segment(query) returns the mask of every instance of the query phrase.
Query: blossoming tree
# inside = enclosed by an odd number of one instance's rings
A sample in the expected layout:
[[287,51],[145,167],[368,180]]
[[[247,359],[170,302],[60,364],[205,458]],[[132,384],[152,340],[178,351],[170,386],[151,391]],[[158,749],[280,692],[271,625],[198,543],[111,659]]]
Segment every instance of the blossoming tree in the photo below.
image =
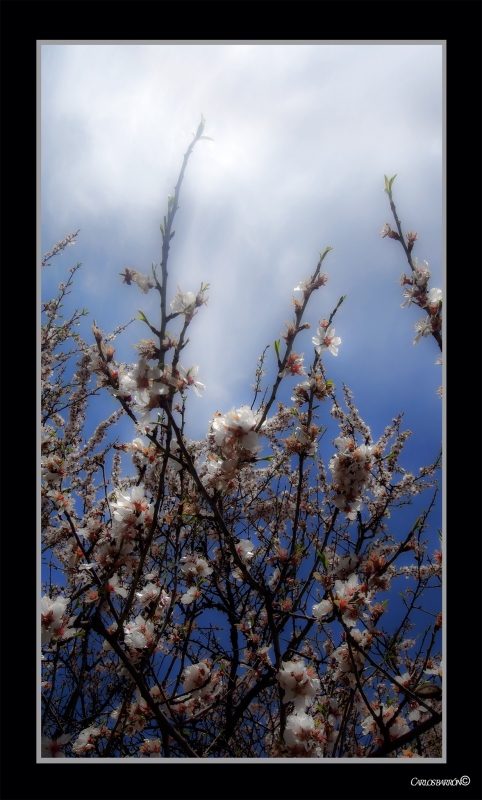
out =
[[[203,117],[187,153],[162,226],[162,261],[148,276],[126,267],[122,274],[124,284],[159,295],[159,316],[153,323],[141,312],[148,334],[137,343],[138,361],[132,365],[116,363],[112,342],[125,325],[106,336],[94,322],[92,343],[83,341],[74,330],[85,309],[63,320],[59,309],[73,288],[76,266],[54,300],[43,303],[42,352],[42,553],[50,568],[41,599],[42,691],[42,756],[50,758],[352,758],[441,756],[441,613],[426,616],[430,621],[422,630],[418,616],[425,591],[441,589],[441,552],[427,548],[427,521],[435,503],[440,456],[414,474],[402,468],[403,449],[410,432],[402,430],[402,414],[392,419],[376,442],[344,385],[341,398],[327,373],[326,361],[336,355],[342,342],[332,323],[345,298],[318,324],[309,361],[294,350],[311,296],[326,284],[325,261],[331,247],[322,252],[311,275],[296,285],[292,320],[274,346],[277,368],[272,386],[264,387],[267,348],[258,362],[252,403],[214,414],[204,441],[188,438],[189,392],[203,392],[197,366],[183,367],[188,327],[207,301],[205,284],[196,292],[170,289],[168,259],[184,172],[194,146],[205,137]],[[410,256],[417,235],[409,232],[405,241],[393,202],[392,179],[385,184],[398,231],[386,224],[381,235],[401,241],[412,272],[403,278],[405,305],[415,304],[425,311],[414,342],[432,334],[441,348],[441,291],[428,287],[430,271]],[[86,439],[84,429],[92,398],[103,391],[115,396],[119,408]],[[397,511],[427,491],[426,508],[405,527],[396,525]],[[323,464],[318,445],[332,417],[332,459]],[[115,427],[122,416],[132,420],[132,438],[124,442]],[[70,235],[45,256],[43,265],[74,242],[78,232]],[[290,402],[280,401],[280,384],[296,379]],[[402,579],[409,588],[393,608],[387,603]],[[180,334],[174,338],[166,326],[180,320]],[[121,476],[127,458],[129,476]]]

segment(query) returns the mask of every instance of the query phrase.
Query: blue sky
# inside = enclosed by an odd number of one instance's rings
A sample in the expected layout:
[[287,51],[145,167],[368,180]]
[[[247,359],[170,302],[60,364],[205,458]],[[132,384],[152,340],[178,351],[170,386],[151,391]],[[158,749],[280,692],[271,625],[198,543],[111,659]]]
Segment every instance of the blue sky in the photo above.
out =
[[[442,382],[440,366],[434,364],[438,349],[432,337],[413,346],[413,323],[423,315],[415,308],[401,309],[400,273],[409,270],[400,245],[378,235],[385,221],[392,221],[382,176],[396,174],[394,196],[404,232],[414,230],[420,235],[412,255],[429,262],[432,286],[443,288],[442,44],[103,44],[50,44],[41,46],[41,254],[70,232],[81,228],[77,243],[42,271],[42,297],[49,300],[73,263],[83,262],[70,301],[91,311],[80,331],[89,342],[92,318],[106,333],[142,311],[156,323],[158,293],[142,294],[136,286],[123,286],[119,274],[127,266],[148,274],[151,263],[160,263],[160,225],[186,150],[204,113],[206,134],[215,140],[198,142],[186,171],[171,247],[169,300],[178,287],[196,293],[202,281],[210,284],[208,306],[201,308],[190,329],[191,342],[183,352],[182,365],[199,364],[199,379],[207,385],[202,397],[189,396],[188,432],[194,439],[205,436],[212,413],[251,402],[256,360],[266,345],[279,337],[290,317],[293,288],[314,271],[320,251],[333,246],[324,263],[329,283],[313,295],[305,319],[313,326],[298,337],[295,349],[311,362],[318,319],[328,316],[342,294],[348,295],[334,322],[342,341],[337,359],[326,353],[324,362],[340,396],[342,380],[353,390],[357,407],[376,439],[396,414],[405,412],[404,427],[413,431],[403,465],[413,470],[435,458],[441,439],[442,403],[435,391]],[[134,363],[137,354],[131,345],[149,332],[137,321],[115,342],[117,359]],[[116,407],[110,396],[94,413],[104,417]],[[320,422],[330,425],[329,440],[338,435],[327,409]],[[282,398],[289,399],[296,379],[284,380]],[[267,379],[274,377],[274,353],[271,347]],[[126,438],[135,436],[126,420]]]

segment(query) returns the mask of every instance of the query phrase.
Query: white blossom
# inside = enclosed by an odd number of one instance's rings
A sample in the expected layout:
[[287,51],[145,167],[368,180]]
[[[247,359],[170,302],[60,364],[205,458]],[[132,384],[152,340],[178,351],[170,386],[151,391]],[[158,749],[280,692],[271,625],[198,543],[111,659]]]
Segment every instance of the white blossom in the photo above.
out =
[[312,342],[315,346],[315,350],[320,356],[327,350],[337,357],[338,352],[338,345],[341,344],[341,337],[335,337],[335,329],[333,326],[326,328],[321,327],[317,329],[317,336],[312,337]]
[[175,313],[185,313],[193,307],[196,301],[196,296],[191,292],[184,293],[178,286],[178,292],[173,300],[171,301],[170,306],[174,314]]
[[225,457],[236,459],[245,456],[253,456],[260,448],[258,442],[259,438],[258,434],[254,429],[258,419],[247,405],[242,405],[238,410],[233,409],[225,415],[215,416],[212,423],[215,444],[220,447]]

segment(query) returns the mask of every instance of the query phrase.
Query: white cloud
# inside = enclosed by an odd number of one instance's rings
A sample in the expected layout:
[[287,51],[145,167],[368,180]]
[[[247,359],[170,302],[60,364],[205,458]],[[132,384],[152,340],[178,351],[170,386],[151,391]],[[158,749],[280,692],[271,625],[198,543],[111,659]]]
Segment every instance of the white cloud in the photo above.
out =
[[[81,227],[76,257],[83,262],[79,283],[85,304],[105,331],[135,315],[138,307],[155,318],[155,297],[121,285],[119,274],[127,264],[144,272],[160,260],[160,224],[185,152],[203,112],[207,120],[205,132],[215,142],[198,142],[186,171],[169,262],[171,299],[179,286],[196,292],[202,280],[211,284],[210,301],[193,322],[190,344],[183,354],[182,364],[198,363],[207,390],[202,399],[194,398],[196,435],[202,436],[212,412],[250,401],[256,359],[267,343],[275,341],[290,315],[290,299],[295,285],[314,270],[320,249],[334,247],[325,262],[331,281],[313,297],[307,316],[312,325],[298,348],[307,358],[319,317],[328,316],[341,294],[349,295],[335,322],[342,340],[339,355],[329,367],[350,385],[371,380],[391,398],[396,386],[413,374],[424,380],[431,369],[435,386],[441,381],[430,342],[412,348],[414,313],[402,308],[397,278],[406,266],[400,246],[377,235],[390,213],[383,187],[383,173],[398,174],[393,188],[404,229],[419,230],[418,258],[429,261],[434,285],[441,286],[442,232],[441,200],[442,172],[442,49],[441,45],[359,44],[336,45],[47,45],[42,47],[42,235],[44,251],[70,231]],[[139,322],[118,343],[122,358],[134,358],[130,343],[146,334]],[[70,251],[43,278],[47,296],[62,277]],[[396,406],[383,424],[402,408]]]

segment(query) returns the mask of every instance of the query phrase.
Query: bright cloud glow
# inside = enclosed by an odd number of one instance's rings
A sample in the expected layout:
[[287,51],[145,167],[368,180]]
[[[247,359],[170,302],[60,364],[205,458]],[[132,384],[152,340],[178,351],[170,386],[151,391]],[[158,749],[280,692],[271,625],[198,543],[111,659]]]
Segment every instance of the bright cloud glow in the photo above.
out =
[[[81,228],[77,243],[42,272],[44,298],[50,298],[75,261],[84,263],[76,278],[76,303],[91,311],[81,332],[89,342],[92,317],[106,333],[142,311],[156,324],[158,295],[121,284],[125,266],[149,277],[152,263],[160,263],[160,226],[187,147],[203,113],[206,119],[205,134],[215,140],[198,142],[186,170],[170,253],[168,303],[179,287],[196,295],[203,283],[210,283],[208,305],[199,307],[189,330],[190,342],[182,357],[198,366],[206,389],[199,398],[190,392],[192,437],[204,437],[213,412],[250,404],[257,358],[269,342],[267,380],[277,378],[273,344],[292,315],[293,288],[314,271],[320,250],[333,247],[323,264],[329,283],[313,294],[305,318],[312,326],[296,342],[307,369],[314,354],[311,340],[322,318],[327,318],[343,293],[348,296],[334,323],[343,343],[337,358],[324,359],[336,387],[346,380],[365,419],[380,431],[397,412],[405,410],[407,427],[433,441],[433,456],[440,440],[440,368],[435,366],[436,344],[430,336],[414,349],[412,342],[417,309],[401,309],[400,273],[408,268],[400,244],[378,234],[390,214],[382,176],[397,174],[393,192],[405,230],[419,231],[413,254],[430,263],[431,285],[442,286],[442,46],[434,44],[328,44],[42,45],[42,254],[71,231]],[[132,364],[138,359],[131,345],[150,334],[145,325],[136,321],[115,342],[116,358]],[[296,378],[285,377],[287,398],[292,394]],[[173,322],[174,335],[182,323],[182,316]],[[418,395],[424,396],[422,417]]]

